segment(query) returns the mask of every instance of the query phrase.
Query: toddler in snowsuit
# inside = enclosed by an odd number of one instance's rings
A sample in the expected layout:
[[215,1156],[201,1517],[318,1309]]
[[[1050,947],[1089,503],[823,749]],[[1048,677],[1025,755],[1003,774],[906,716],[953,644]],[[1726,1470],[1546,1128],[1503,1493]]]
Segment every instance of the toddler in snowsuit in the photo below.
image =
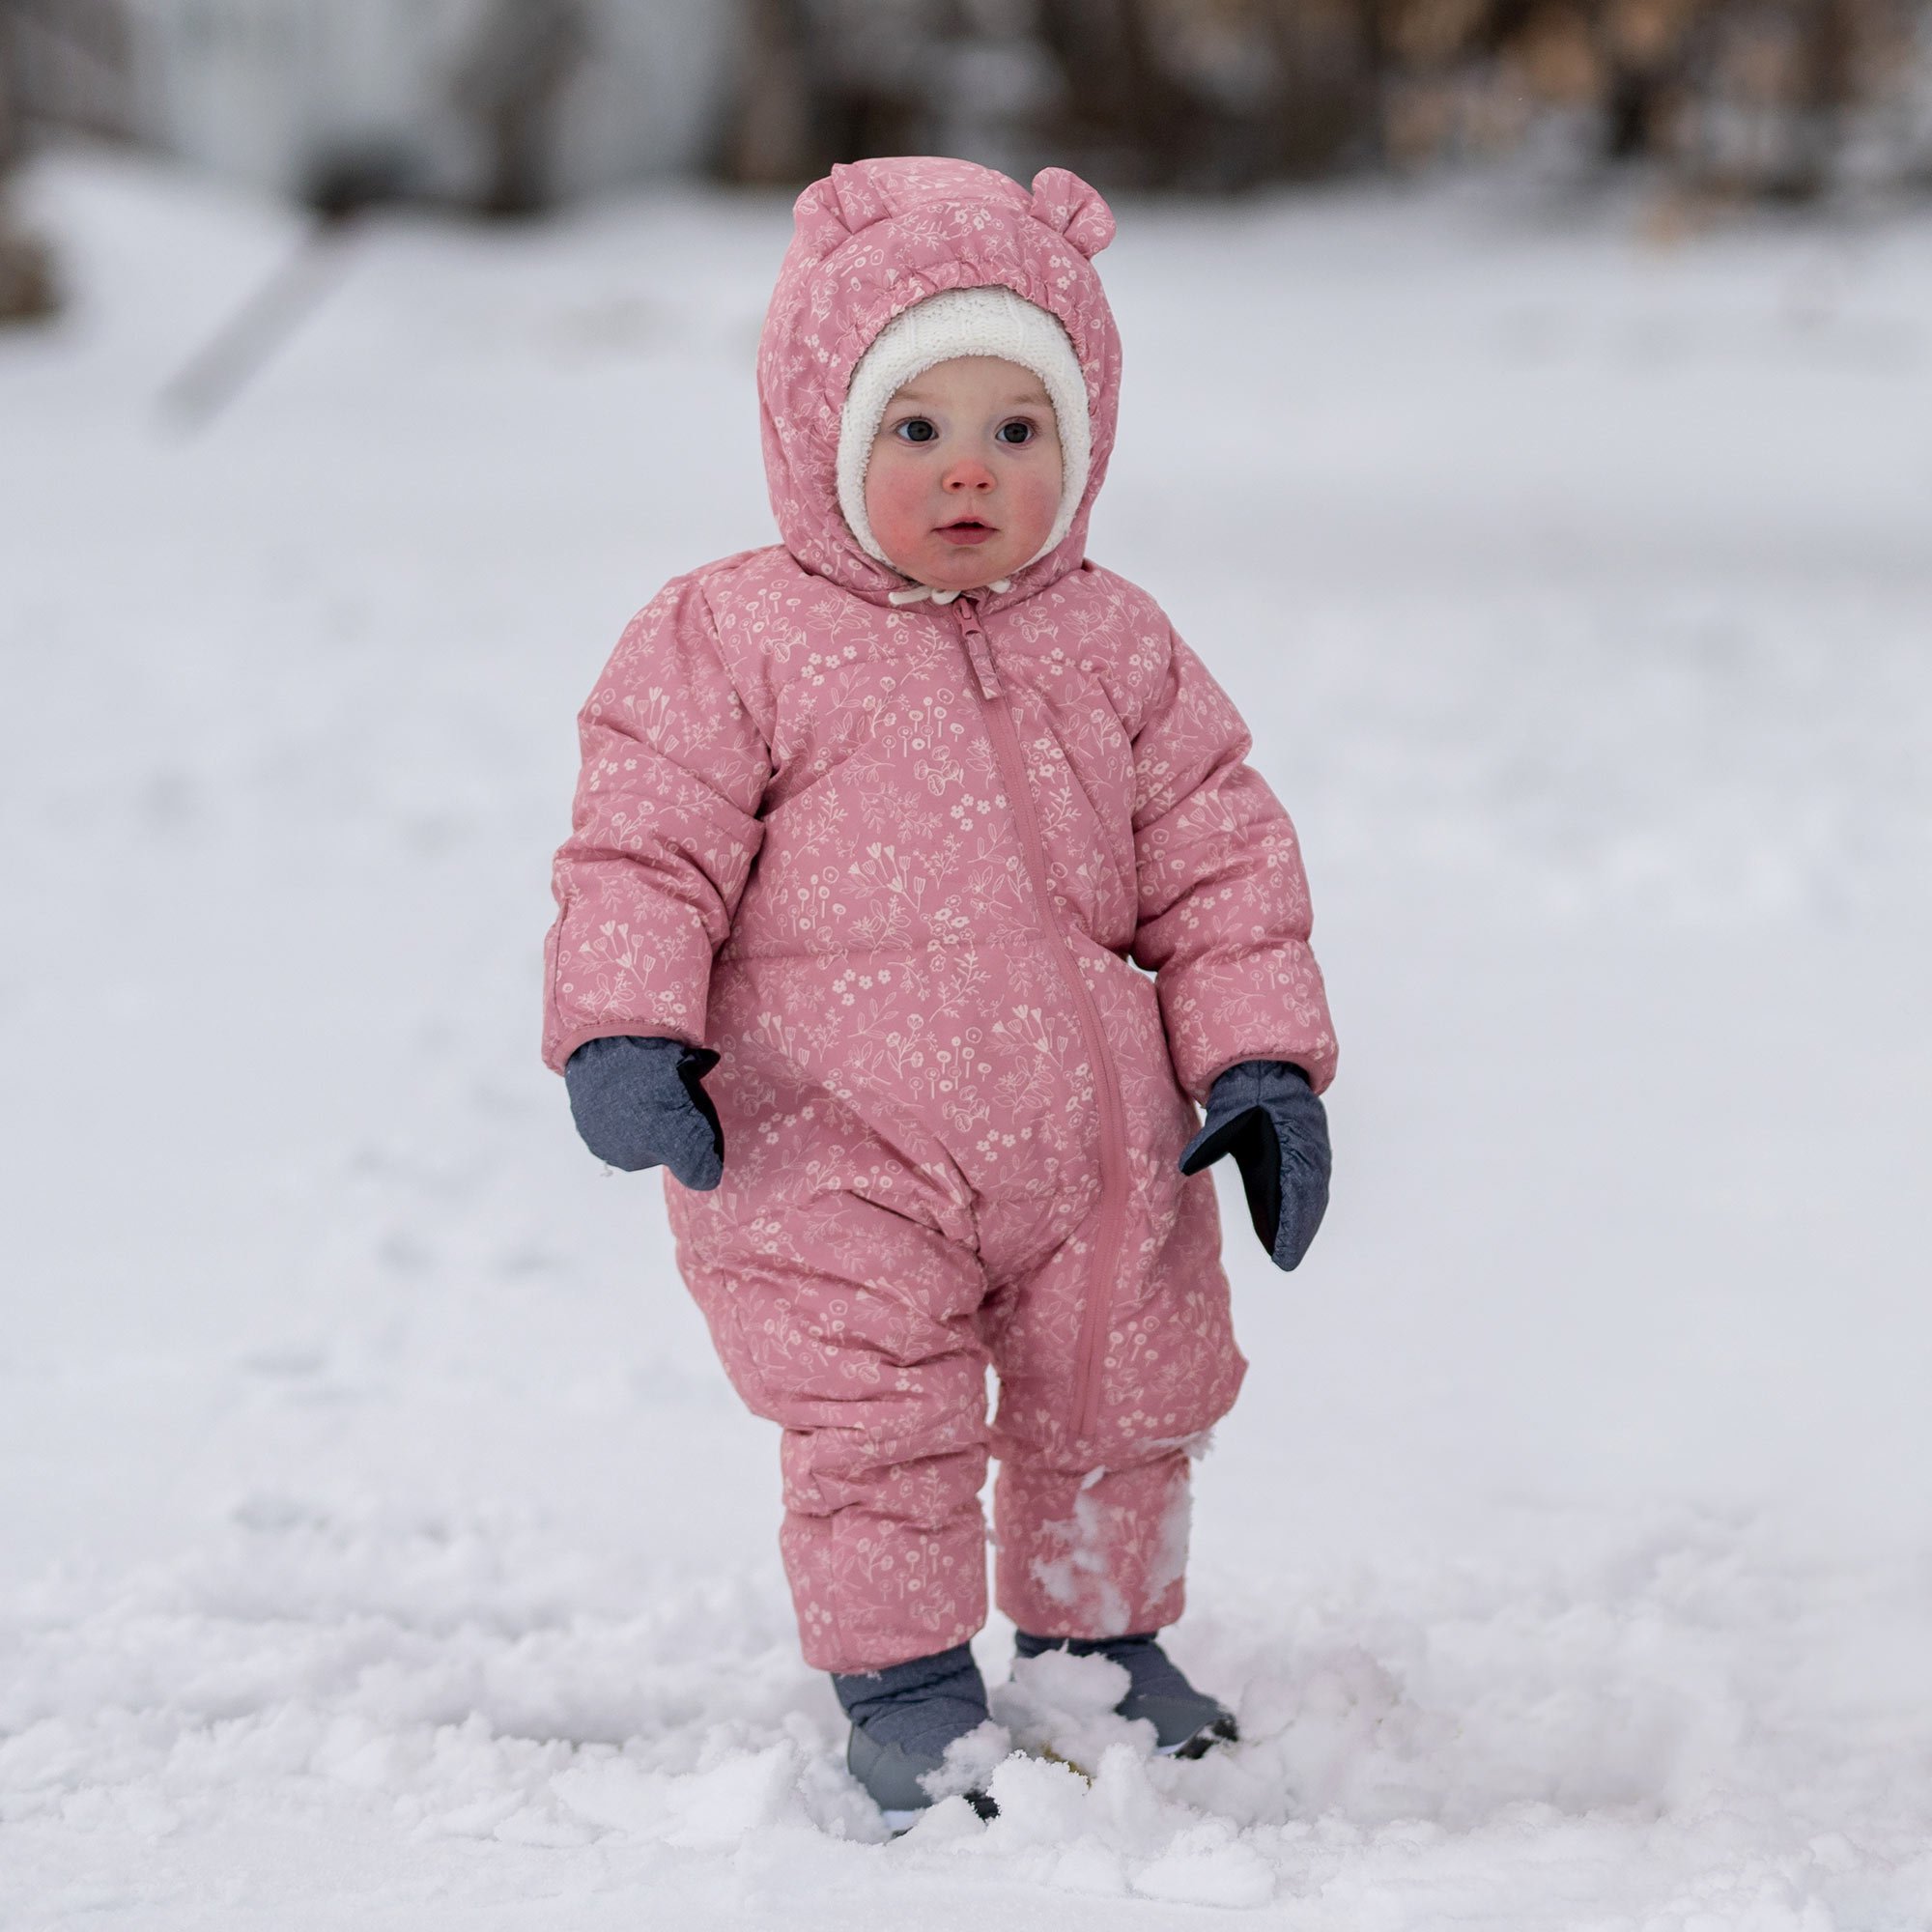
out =
[[[1132,1687],[1121,1710],[1152,1720],[1161,1748],[1196,1751],[1234,1733],[1228,1713],[1185,1682],[1153,1638],[1181,1612],[1190,1456],[1240,1384],[1208,1161],[1236,1152],[1261,1239],[1284,1268],[1298,1262],[1325,1206],[1329,1157],[1321,1101],[1335,1057],[1293,828],[1245,756],[1250,739],[1236,710],[1145,592],[1084,558],[1087,520],[1114,440],[1121,348],[1092,259],[1114,232],[1104,201],[1064,169],[1042,172],[1030,193],[989,169],[929,157],[843,165],[806,191],[763,331],[758,369],[765,462],[781,540],[676,579],[631,623],[581,717],[582,766],[571,837],[557,855],[545,1047],[591,1151],[626,1170],[663,1163],[681,1268],[741,1396],[782,1428],[783,1553],[809,1662],[831,1671],[854,1726],[849,1763],[893,1817],[932,1802],[949,1746],[986,1719],[985,1691],[967,1646],[987,1612],[981,1484],[996,1456],[997,1596],[1028,1656],[1062,1643],[1122,1662]],[[990,1361],[1001,1394],[989,1427],[983,1381]]]

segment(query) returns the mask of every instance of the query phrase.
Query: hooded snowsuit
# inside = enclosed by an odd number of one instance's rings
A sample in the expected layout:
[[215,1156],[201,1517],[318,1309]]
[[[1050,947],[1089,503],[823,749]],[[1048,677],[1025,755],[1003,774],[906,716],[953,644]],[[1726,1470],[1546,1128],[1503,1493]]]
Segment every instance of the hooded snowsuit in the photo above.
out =
[[[581,717],[583,766],[547,955],[549,1065],[601,1035],[668,1035],[723,1055],[706,1083],[724,1125],[724,1182],[705,1194],[666,1181],[681,1267],[743,1399],[782,1427],[783,1551],[810,1662],[838,1672],[877,1669],[969,1639],[986,1614],[981,1484],[995,1455],[998,1602],[1029,1633],[1091,1637],[1159,1629],[1180,1613],[1190,1450],[1232,1404],[1245,1367],[1233,1340],[1212,1185],[1176,1167],[1214,1075],[1245,1059],[1293,1061],[1325,1087],[1335,1057],[1293,826],[1245,757],[1250,740],[1236,710],[1145,592],[1083,558],[1088,517],[1114,439],[1120,343],[1091,258],[1112,237],[1112,215],[1091,187],[1055,168],[1025,189],[964,162],[898,159],[841,167],[804,193],[759,351],[764,453],[781,541],[675,580],[631,623]],[[905,580],[863,552],[839,514],[835,469],[842,402],[856,362],[892,317],[937,291],[1001,283],[1060,320],[1079,357],[1091,406],[1092,469],[1069,533],[1001,591],[895,608]],[[989,1429],[984,1376],[990,1361],[1002,1389]]]

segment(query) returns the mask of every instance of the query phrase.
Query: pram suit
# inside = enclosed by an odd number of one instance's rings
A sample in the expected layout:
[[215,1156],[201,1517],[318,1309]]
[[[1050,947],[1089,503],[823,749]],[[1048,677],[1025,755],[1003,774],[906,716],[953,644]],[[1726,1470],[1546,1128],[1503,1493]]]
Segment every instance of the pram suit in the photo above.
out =
[[[807,189],[763,332],[758,371],[769,488],[783,541],[676,579],[631,623],[582,715],[582,770],[547,954],[549,1065],[603,1035],[671,1036],[723,1056],[705,1083],[724,1126],[724,1181],[704,1194],[666,1181],[680,1264],[738,1392],[782,1429],[783,1551],[809,1662],[836,1672],[878,1669],[970,1638],[986,1615],[981,1484],[994,1455],[998,1603],[1027,1632],[1088,1637],[1159,1629],[1180,1614],[1190,1456],[1240,1385],[1212,1183],[1176,1166],[1214,1075],[1241,1060],[1293,1061],[1324,1088],[1335,1057],[1294,830],[1246,755],[1250,738],[1233,705],[1144,591],[1084,558],[1088,515],[1114,440],[1121,348],[1092,260],[1113,232],[1105,203],[1069,173],[1048,169],[1031,191],[967,162],[860,162]],[[860,549],[839,511],[835,467],[845,388],[866,347],[895,315],[938,291],[1001,284],[1056,317],[1078,354],[1092,416],[1089,482],[1067,536],[1001,589],[895,606],[906,581]]]

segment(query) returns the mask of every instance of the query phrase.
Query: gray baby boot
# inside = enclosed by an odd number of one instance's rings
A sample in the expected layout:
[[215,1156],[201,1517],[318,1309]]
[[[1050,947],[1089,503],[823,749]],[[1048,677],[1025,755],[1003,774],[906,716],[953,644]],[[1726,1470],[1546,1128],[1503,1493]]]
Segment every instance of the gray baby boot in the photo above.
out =
[[[852,1724],[847,1756],[849,1770],[879,1805],[888,1826],[896,1832],[908,1829],[936,1799],[930,1784],[937,1781],[950,1747],[990,1720],[985,1687],[968,1645],[960,1644],[947,1651],[867,1673],[833,1674],[834,1688]],[[962,1794],[982,1819],[996,1815],[992,1800],[982,1791],[971,1788]]]
[[1158,1754],[1197,1759],[1219,1743],[1236,1742],[1239,1736],[1234,1716],[1215,1699],[1196,1690],[1166,1655],[1151,1633],[1097,1639],[1041,1637],[1018,1631],[1015,1647],[1020,1658],[1033,1658],[1058,1648],[1078,1656],[1099,1655],[1126,1669],[1132,1687],[1115,1710],[1129,1720],[1147,1719],[1154,1725]]

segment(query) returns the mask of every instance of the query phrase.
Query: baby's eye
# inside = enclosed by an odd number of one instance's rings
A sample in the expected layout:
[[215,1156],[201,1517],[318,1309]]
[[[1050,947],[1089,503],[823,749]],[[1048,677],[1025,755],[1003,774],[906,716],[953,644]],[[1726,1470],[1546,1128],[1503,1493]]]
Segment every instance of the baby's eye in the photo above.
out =
[[926,418],[915,416],[901,421],[895,426],[895,434],[906,441],[917,444],[927,443],[936,439],[939,433],[935,424]]
[[1013,419],[1002,424],[996,432],[996,439],[1010,445],[1023,445],[1033,440],[1037,433],[1034,425],[1023,419]]

